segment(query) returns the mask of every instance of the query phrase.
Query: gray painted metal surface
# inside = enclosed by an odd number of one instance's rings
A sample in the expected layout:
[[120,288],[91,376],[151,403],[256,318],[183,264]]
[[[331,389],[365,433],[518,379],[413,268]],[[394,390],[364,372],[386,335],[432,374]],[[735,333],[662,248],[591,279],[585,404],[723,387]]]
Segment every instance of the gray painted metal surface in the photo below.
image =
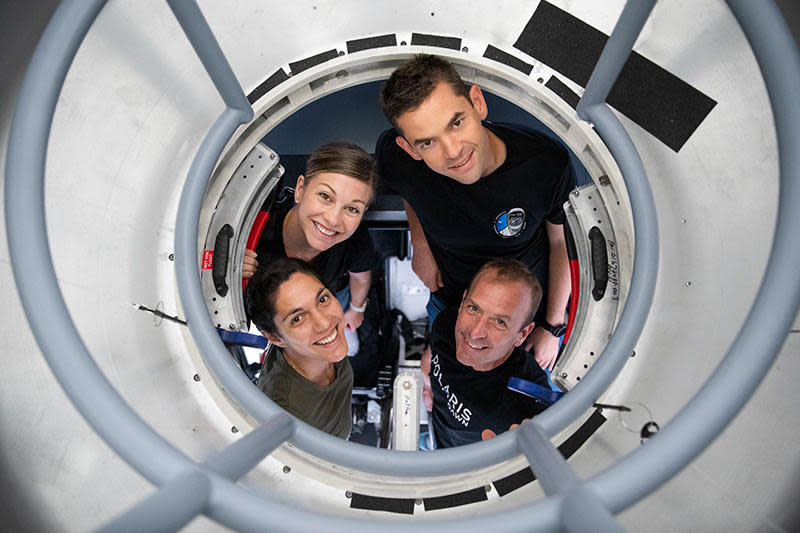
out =
[[[80,338],[63,300],[53,267],[47,239],[44,206],[44,171],[49,133],[58,95],[70,64],[84,35],[105,2],[98,0],[93,2],[64,2],[56,11],[35,52],[21,91],[22,96],[14,116],[7,157],[5,202],[7,231],[11,259],[21,299],[32,328],[50,366],[71,399],[97,432],[138,470],[154,480],[165,481],[180,470],[181,463],[186,464],[181,454],[153,432],[130,408],[104,377]],[[46,314],[36,312],[41,308],[49,310]],[[38,272],[37,277],[29,276],[29,272]]]
[[759,292],[742,329],[723,360],[698,394],[691,398],[680,413],[648,443],[590,482],[590,486],[600,494],[612,510],[618,511],[656,489],[702,452],[722,431],[748,400],[770,368],[791,327],[800,304],[800,279],[797,275],[797,265],[800,261],[800,248],[797,244],[796,228],[800,227],[800,212],[794,207],[800,194],[800,112],[795,100],[800,92],[800,57],[788,29],[775,4],[730,0],[729,4],[752,46],[768,87],[779,143],[780,175],[780,193],[778,219],[770,258]]
[[[149,429],[124,402],[103,377],[75,331],[60,295],[50,259],[44,223],[43,194],[44,158],[51,118],[60,86],[81,38],[103,3],[86,4],[66,3],[60,8],[41,45],[31,69],[15,119],[7,158],[6,205],[7,229],[12,260],[25,310],[52,368],[77,406],[100,434],[137,469],[158,484],[181,479],[183,467],[197,467]],[[786,42],[788,33],[773,7],[765,15],[779,31],[760,31],[751,7],[745,2],[731,2],[762,63],[776,114],[776,126],[779,132],[782,189],[778,229],[772,256],[761,293],[744,330],[706,389],[688,404],[683,414],[647,445],[588,484],[615,512],[654,488],[688,462],[719,432],[746,400],[740,396],[732,398],[727,390],[750,391],[757,386],[790,326],[800,299],[796,277],[791,271],[798,259],[788,233],[799,223],[786,207],[798,203],[796,149],[798,145],[797,117],[792,114],[792,97],[799,93],[797,50]],[[209,473],[207,478],[216,490],[208,509],[208,515],[238,530],[256,530],[260,524],[250,514],[256,505],[260,512],[285,513],[285,507],[247,494],[228,481]],[[198,182],[209,175],[226,139],[245,115],[226,111],[202,146],[191,172]],[[543,531],[558,526],[557,503],[551,499],[504,514],[502,529],[523,526]],[[183,227],[180,232],[179,278],[196,268],[196,231]],[[481,526],[498,528],[494,521],[501,516],[489,514],[467,520],[413,524],[415,529],[437,525],[446,530]],[[297,530],[318,517],[312,513],[292,510],[281,527]],[[641,475],[656,454],[672,459],[651,477]],[[489,446],[478,446],[468,453],[436,455],[453,461],[485,455]],[[354,525],[347,519],[324,518],[332,529],[345,529]],[[181,215],[190,227],[188,214],[197,211],[192,199],[182,202]],[[205,336],[203,318],[189,319],[194,334]],[[274,441],[282,439],[292,424],[274,419],[279,429]],[[38,269],[41,275],[35,284],[24,281],[26,273]],[[36,318],[36,306],[48,308],[47,320]],[[264,403],[263,420],[271,420],[276,412]],[[753,372],[753,353],[759,353],[763,366]],[[696,435],[689,450],[683,451],[685,435]],[[242,471],[245,465],[223,469],[231,475]],[[73,32],[67,21],[74,16],[80,30]],[[202,499],[188,496],[184,510]],[[600,113],[593,120],[602,131],[604,118]],[[791,63],[774,63],[769,58],[791,58]],[[565,500],[579,506],[583,495]],[[373,521],[363,521],[362,527],[377,527]],[[47,103],[41,110],[29,102]],[[182,523],[188,515],[171,517]],[[322,438],[317,445],[326,446],[330,443]],[[184,290],[187,302],[193,296]],[[42,150],[26,150],[29,145]],[[633,199],[633,206],[644,205]]]

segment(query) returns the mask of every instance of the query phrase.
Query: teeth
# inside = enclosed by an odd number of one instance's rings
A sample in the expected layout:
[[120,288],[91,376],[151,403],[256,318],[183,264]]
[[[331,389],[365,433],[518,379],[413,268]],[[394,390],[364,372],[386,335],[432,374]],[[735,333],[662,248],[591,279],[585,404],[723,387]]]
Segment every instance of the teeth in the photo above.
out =
[[315,221],[312,221],[317,229],[322,233],[327,236],[331,236],[335,235],[336,232],[325,228]]
[[483,348],[480,346],[476,346],[472,344],[467,340],[467,344],[472,348],[477,350]]
[[453,168],[457,168],[462,167],[469,161],[471,154],[471,152],[463,161],[453,166]]
[[316,342],[313,344],[321,345],[325,345],[330,343],[337,338],[338,334],[338,333],[337,329],[334,329],[332,334],[327,337]]

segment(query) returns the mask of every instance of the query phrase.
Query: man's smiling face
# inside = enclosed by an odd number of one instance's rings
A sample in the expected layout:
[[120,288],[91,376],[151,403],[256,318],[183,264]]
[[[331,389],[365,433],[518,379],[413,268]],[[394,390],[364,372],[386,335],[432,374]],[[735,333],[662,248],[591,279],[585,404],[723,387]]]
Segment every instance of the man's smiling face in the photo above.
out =
[[479,275],[462,299],[455,328],[456,356],[461,363],[480,371],[488,371],[502,364],[516,347],[522,344],[533,327],[533,323],[527,323],[531,305],[531,291],[524,283],[499,280],[491,269]]
[[470,99],[457,95],[447,83],[441,81],[419,107],[401,114],[395,121],[403,136],[396,139],[398,145],[416,160],[423,160],[432,170],[464,184],[472,184],[499,166],[491,149],[488,131],[480,123],[487,115],[487,107],[479,87],[473,86],[470,90]]

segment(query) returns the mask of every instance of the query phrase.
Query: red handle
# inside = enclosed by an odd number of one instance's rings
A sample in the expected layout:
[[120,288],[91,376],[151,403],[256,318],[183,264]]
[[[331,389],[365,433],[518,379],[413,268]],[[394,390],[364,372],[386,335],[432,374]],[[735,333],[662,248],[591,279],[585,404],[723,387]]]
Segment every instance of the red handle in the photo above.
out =
[[[269,213],[265,211],[261,210],[258,214],[249,234],[246,245],[246,249],[255,251],[265,226],[269,218]],[[244,291],[249,283],[249,279],[242,279],[242,291]]]

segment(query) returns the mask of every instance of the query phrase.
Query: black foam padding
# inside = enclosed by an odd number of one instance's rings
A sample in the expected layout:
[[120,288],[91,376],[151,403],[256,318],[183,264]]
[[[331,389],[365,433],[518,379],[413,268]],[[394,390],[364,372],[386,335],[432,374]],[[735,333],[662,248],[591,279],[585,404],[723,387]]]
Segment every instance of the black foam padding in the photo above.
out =
[[339,57],[339,54],[336,49],[332,49],[301,60],[293,63],[289,63],[290,69],[293,75],[296,75],[308,69],[332,59]]
[[415,45],[432,46],[456,50],[461,50],[461,39],[454,37],[448,37],[428,34],[412,33],[411,45]]
[[365,495],[356,493],[352,493],[350,508],[359,509],[391,512],[403,514],[414,514],[415,499],[395,498],[389,498]]
[[281,68],[270,76],[269,78],[262,83],[248,95],[248,101],[252,104],[268,92],[280,84],[289,79],[289,77],[283,69]]
[[[605,417],[598,408],[571,436],[558,447],[559,451],[565,459],[569,459],[607,419]],[[495,489],[500,497],[504,496],[509,493],[537,479],[530,467],[526,467],[521,470],[504,478],[493,482]]]
[[428,511],[449,508],[488,500],[485,487],[478,488],[458,493],[444,496],[428,498],[423,499],[425,510]]
[[590,247],[592,276],[594,280],[594,285],[592,289],[592,296],[597,301],[601,300],[605,293],[608,283],[609,278],[608,271],[609,270],[608,257],[606,246],[606,240],[603,233],[597,226],[593,226],[588,233]]
[[348,41],[346,43],[348,53],[352,53],[369,49],[392,46],[397,46],[396,34],[389,34],[387,35],[377,36]]
[[491,45],[488,45],[484,53],[483,57],[497,61],[520,71],[529,76],[534,66],[529,64],[514,56],[506,52]]
[[[676,152],[680,149],[716,105],[716,101],[656,64],[637,53],[632,51],[606,101]],[[607,40],[608,36],[577,18],[545,1],[542,1],[513,46],[549,66],[577,83],[585,87]]]
[[228,286],[226,282],[226,277],[229,255],[230,241],[234,235],[234,231],[230,224],[225,224],[219,231],[215,239],[212,268],[212,277],[217,294],[223,297],[227,295],[228,290]]
[[545,84],[546,88],[547,87],[555,93],[571,106],[573,109],[576,108],[580,98],[580,96],[574,92],[565,84],[561,80],[554,76],[551,76]]

